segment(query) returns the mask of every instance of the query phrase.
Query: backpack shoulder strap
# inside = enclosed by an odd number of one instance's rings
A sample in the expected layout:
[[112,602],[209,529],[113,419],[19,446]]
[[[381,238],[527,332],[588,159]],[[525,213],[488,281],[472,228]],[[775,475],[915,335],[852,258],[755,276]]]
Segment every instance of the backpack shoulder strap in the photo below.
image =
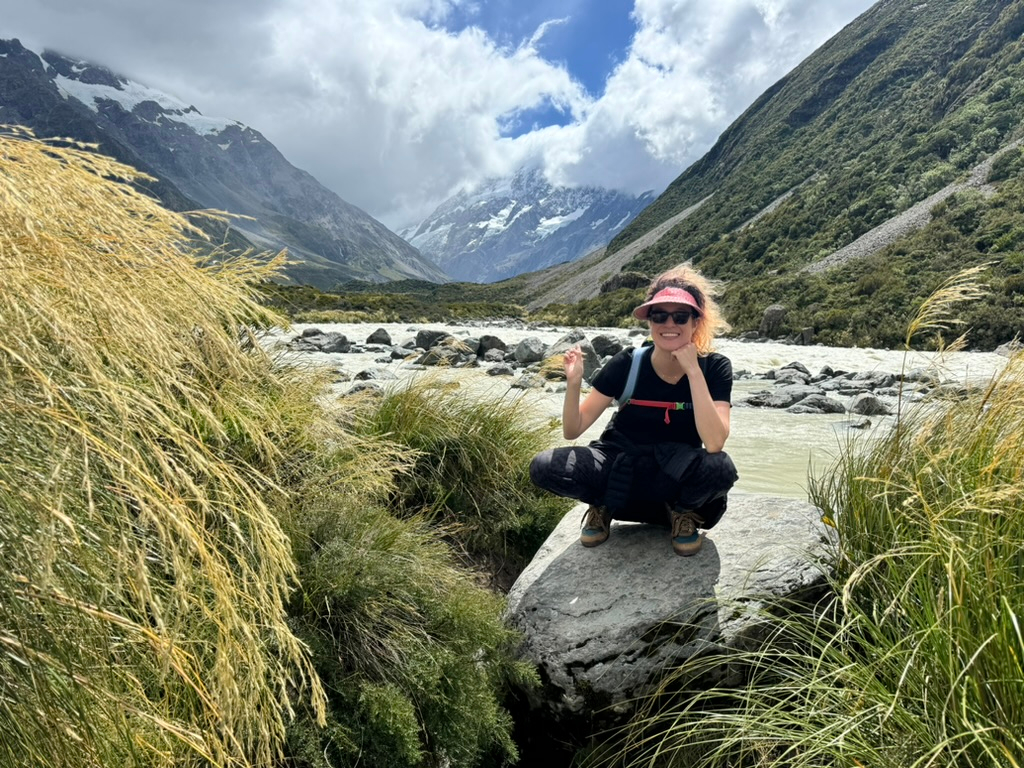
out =
[[650,346],[642,346],[633,350],[631,358],[630,368],[623,392],[615,402],[618,408],[622,408],[630,399],[635,388],[639,373],[641,363],[643,359],[649,352],[651,348]]

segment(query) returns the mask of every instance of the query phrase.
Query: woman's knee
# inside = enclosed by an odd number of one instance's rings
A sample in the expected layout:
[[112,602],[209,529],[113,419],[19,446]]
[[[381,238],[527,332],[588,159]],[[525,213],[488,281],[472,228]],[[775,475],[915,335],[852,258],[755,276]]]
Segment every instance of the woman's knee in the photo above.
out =
[[738,479],[738,473],[734,463],[727,453],[721,451],[714,453],[705,453],[704,458],[704,469],[706,474],[716,485],[724,490],[731,488]]
[[529,468],[530,479],[533,484],[541,488],[546,488],[546,480],[550,475],[550,471],[553,454],[553,450],[549,449],[537,454],[531,461]]

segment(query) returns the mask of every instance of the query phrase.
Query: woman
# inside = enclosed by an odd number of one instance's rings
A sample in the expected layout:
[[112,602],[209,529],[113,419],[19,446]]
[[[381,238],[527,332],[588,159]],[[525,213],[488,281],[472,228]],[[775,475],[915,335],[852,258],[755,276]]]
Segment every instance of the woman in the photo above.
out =
[[653,346],[619,352],[595,375],[590,393],[580,402],[584,364],[579,348],[569,350],[563,359],[567,383],[562,415],[564,438],[572,440],[583,434],[612,403],[624,400],[600,438],[586,446],[571,446],[546,451],[535,457],[529,470],[534,484],[557,494],[589,503],[580,540],[585,547],[598,546],[608,538],[612,518],[670,525],[673,550],[683,556],[696,554],[703,543],[698,528],[710,529],[725,512],[726,494],[738,478],[734,465],[722,450],[730,432],[731,362],[711,349],[715,333],[728,329],[713,298],[711,283],[686,264],[659,275],[650,285],[644,301],[632,314],[648,323]]

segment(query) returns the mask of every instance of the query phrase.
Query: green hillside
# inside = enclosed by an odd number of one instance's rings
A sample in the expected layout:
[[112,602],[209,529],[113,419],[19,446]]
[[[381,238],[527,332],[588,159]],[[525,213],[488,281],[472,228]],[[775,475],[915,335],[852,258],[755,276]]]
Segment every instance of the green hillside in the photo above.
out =
[[[728,282],[724,304],[737,330],[755,329],[766,305],[780,301],[790,309],[790,328],[814,327],[816,338],[835,343],[895,343],[914,307],[947,276],[968,264],[994,262],[989,274],[993,296],[973,310],[974,344],[990,347],[1020,332],[1024,255],[1024,189],[1019,178],[1021,152],[1015,145],[1024,111],[1024,3],[1005,0],[891,0],[876,4],[765,93],[725,131],[712,149],[682,175],[607,247],[609,256],[666,220],[710,195],[701,208],[627,263],[624,268],[651,274],[688,258],[707,273]],[[966,180],[972,169],[1003,150],[979,184],[952,195],[934,210],[932,222],[868,256],[813,274],[803,270],[956,181]]]

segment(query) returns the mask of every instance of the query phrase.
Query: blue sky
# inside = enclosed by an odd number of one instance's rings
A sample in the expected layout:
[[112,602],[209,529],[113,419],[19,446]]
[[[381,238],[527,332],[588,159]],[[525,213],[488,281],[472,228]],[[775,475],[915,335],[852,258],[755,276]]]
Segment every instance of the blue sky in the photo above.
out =
[[634,6],[633,0],[552,0],[548,2],[520,2],[516,0],[492,0],[478,5],[457,7],[443,25],[445,29],[457,33],[470,26],[480,27],[499,45],[516,48],[533,38],[543,26],[544,30],[536,46],[539,53],[547,59],[564,65],[593,97],[601,95],[606,80],[616,65],[624,61],[636,30],[631,14]]
[[0,37],[16,37],[33,50],[48,48],[96,62],[195,106],[205,115],[239,120],[261,131],[291,160],[344,198],[396,229],[422,219],[449,196],[488,178],[510,174],[524,165],[540,165],[553,183],[599,185],[635,193],[659,191],[710,148],[721,132],[761,93],[872,4],[871,0],[252,0],[108,0],[35,0],[9,4],[0,18]]

